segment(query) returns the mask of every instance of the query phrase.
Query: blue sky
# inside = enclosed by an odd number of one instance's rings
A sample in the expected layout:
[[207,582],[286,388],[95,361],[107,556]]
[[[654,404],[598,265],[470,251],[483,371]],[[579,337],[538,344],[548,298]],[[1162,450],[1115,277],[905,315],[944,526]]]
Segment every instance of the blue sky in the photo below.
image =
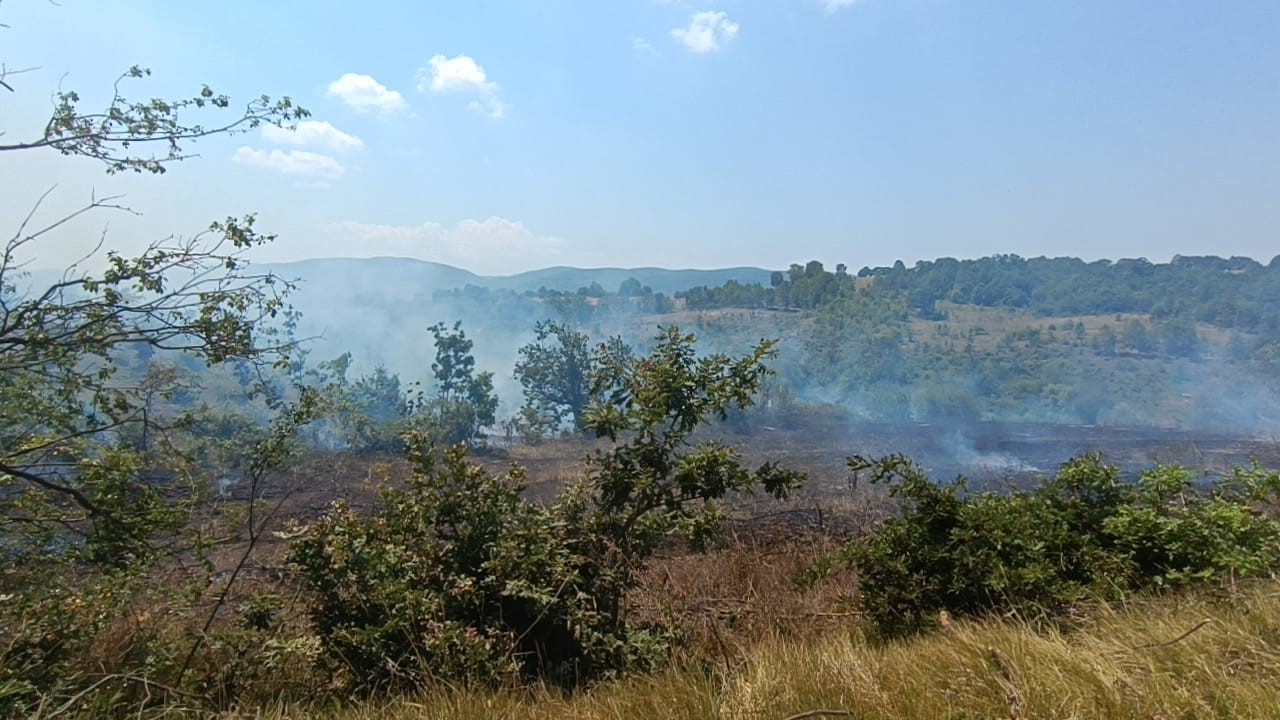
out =
[[127,251],[164,234],[194,232],[215,218],[256,210],[263,226],[282,236],[261,258],[396,255],[446,262],[484,273],[510,273],[549,265],[707,267],[749,264],[775,268],[812,259],[858,266],[1004,253],[1167,259],[1175,254],[1243,254],[1267,261],[1280,249],[1280,3],[1160,0],[719,0],[527,0],[523,2],[227,2],[6,0],[0,6],[5,66],[40,69],[12,77],[0,113],[6,142],[38,133],[58,83],[100,103],[116,74],[134,63],[152,68],[155,76],[128,89],[135,96],[187,94],[205,83],[236,98],[288,94],[313,112],[312,124],[289,136],[256,132],[198,144],[199,157],[160,177],[106,177],[94,164],[43,151],[2,155],[0,211],[13,218],[56,182],[49,217],[96,194],[123,192],[139,215],[99,214],[67,229],[38,253],[41,266],[66,262],[109,225],[108,243]]

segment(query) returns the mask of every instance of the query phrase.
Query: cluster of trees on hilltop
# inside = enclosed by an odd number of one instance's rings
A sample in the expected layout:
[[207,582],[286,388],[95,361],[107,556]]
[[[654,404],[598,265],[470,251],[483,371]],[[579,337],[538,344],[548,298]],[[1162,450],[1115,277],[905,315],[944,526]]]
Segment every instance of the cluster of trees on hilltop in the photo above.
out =
[[1101,260],[1089,263],[1075,258],[1024,258],[1014,255],[1000,255],[976,260],[943,259],[918,262],[911,270],[899,265],[889,268],[865,269],[859,274],[875,278],[876,285],[906,297],[910,306],[926,317],[940,317],[938,302],[1025,309],[1046,317],[1124,313],[1148,314],[1161,319],[1174,318],[1251,332],[1272,332],[1280,328],[1280,256],[1265,266],[1249,258],[1175,257],[1170,263],[1153,263],[1143,259]]
[[[900,261],[889,267],[863,268],[856,274],[862,285],[903,298],[910,309],[927,319],[944,319],[941,303],[1026,310],[1045,317],[1130,313],[1202,323],[1254,333],[1280,330],[1280,256],[1265,265],[1249,258],[1175,257],[1170,263],[1153,263],[1143,259],[1102,260],[1089,262],[1074,258],[1023,258],[1016,255],[997,255],[973,260],[942,259],[918,262],[911,268]],[[860,284],[840,264],[834,273],[825,270],[821,262],[811,261],[803,265],[793,264],[787,272],[774,272],[769,286],[731,282],[719,287],[697,287],[676,295],[691,309],[740,308],[815,308],[853,293]]]
[[434,291],[432,298],[435,303],[451,303],[459,307],[477,305],[489,308],[499,307],[521,320],[526,325],[547,317],[580,323],[590,322],[611,317],[639,314],[662,314],[672,312],[675,308],[672,298],[645,285],[635,278],[627,278],[612,292],[595,281],[572,292],[545,288],[520,292],[506,289],[494,289],[473,285],[452,289]]
[[765,287],[757,283],[740,283],[732,280],[719,287],[696,287],[676,294],[677,298],[683,301],[687,309],[694,310],[733,308],[812,309],[855,291],[856,282],[843,264],[837,265],[835,273],[827,272],[822,263],[815,260],[802,265],[792,264],[786,272],[778,271],[771,272],[770,287]]

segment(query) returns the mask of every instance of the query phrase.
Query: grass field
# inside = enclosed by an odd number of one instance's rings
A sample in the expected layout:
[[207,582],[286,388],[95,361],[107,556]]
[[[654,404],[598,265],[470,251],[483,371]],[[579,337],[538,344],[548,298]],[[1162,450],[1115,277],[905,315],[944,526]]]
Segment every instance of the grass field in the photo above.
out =
[[770,632],[728,659],[687,660],[679,666],[653,675],[630,678],[571,695],[542,687],[498,691],[440,688],[415,697],[384,701],[375,699],[328,707],[303,704],[273,708],[235,717],[356,720],[428,718],[703,719],[774,719],[822,717],[932,719],[939,718],[1280,718],[1280,585],[1265,583],[1226,592],[1164,598],[1123,607],[1094,607],[1073,618],[1068,629],[1035,628],[1011,619],[956,624],[939,634],[899,644],[873,645],[860,638],[855,621],[820,632]]

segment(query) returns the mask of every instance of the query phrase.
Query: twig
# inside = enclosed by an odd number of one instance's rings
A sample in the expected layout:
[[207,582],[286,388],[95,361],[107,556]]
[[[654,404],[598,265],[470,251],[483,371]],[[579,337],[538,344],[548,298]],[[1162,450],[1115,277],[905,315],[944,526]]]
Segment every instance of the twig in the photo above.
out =
[[784,720],[805,720],[809,718],[826,717],[850,717],[856,714],[852,711],[844,710],[820,709],[816,709],[789,716]]
[[732,673],[733,667],[729,650],[719,631],[718,625],[714,612],[708,615],[710,628],[721,652],[725,667],[726,676]]
[[1152,643],[1136,646],[1135,650],[1170,646],[1183,640],[1212,622],[1212,618],[1206,618],[1182,634],[1172,640],[1156,643]]
[[177,676],[178,684],[184,678],[198,652],[203,646],[213,624],[222,609],[226,604],[238,577],[246,567],[256,548],[263,531],[278,511],[292,494],[292,488],[288,489],[255,528],[252,510],[260,487],[261,477],[252,480],[249,501],[250,514],[247,525],[249,537],[245,548],[226,581],[202,627],[185,658]]
[[1025,708],[1025,699],[1021,690],[1021,681],[1016,670],[1008,659],[996,647],[988,647],[988,658],[996,667],[1003,681],[1003,685],[1006,692],[1006,701],[1009,705],[1009,712],[1010,720],[1018,720],[1022,715]]
[[544,606],[537,617],[533,621],[512,643],[513,652],[523,640],[538,624],[546,615],[551,608],[560,598],[561,594],[567,587],[572,576],[568,574],[558,588],[551,601]]
[[735,607],[721,607],[710,604],[684,608],[685,613],[700,610],[704,612],[720,615],[764,615],[769,618],[783,620],[801,620],[821,618],[843,618],[860,616],[860,612],[838,611],[821,612],[823,611],[792,613],[770,613],[765,609],[746,606],[749,601],[730,599],[721,599],[720,602],[733,603],[739,603],[743,606]]
[[180,684],[191,666],[198,651],[202,648],[215,620],[227,602],[236,581],[251,559],[265,529],[296,488],[290,487],[260,520],[255,517],[255,508],[269,473],[275,469],[274,465],[279,459],[285,443],[295,434],[302,423],[288,415],[295,410],[285,410],[284,417],[293,424],[287,434],[280,428],[276,429],[274,434],[255,448],[255,454],[261,454],[251,460],[247,524],[248,540],[243,551],[222,588],[199,633],[192,644],[177,674],[176,684]]
[[47,719],[56,717],[75,707],[79,702],[105,684],[113,680],[120,680],[139,683],[148,688],[155,687],[175,696],[191,698],[208,702],[208,698],[197,694],[188,692],[135,675],[125,674],[107,674],[73,696],[62,705],[49,714],[41,716]]

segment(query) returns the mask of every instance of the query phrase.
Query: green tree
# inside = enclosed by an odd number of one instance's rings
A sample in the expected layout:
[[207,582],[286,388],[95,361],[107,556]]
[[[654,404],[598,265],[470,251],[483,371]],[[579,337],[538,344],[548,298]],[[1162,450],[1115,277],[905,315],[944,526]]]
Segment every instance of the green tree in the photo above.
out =
[[473,342],[467,338],[459,320],[449,329],[442,323],[435,323],[427,329],[433,335],[436,357],[431,367],[437,386],[437,395],[444,400],[453,400],[459,396],[465,396],[473,376],[475,361],[472,354]]
[[652,290],[646,286],[643,286],[638,279],[633,277],[625,280],[619,285],[618,295],[624,298],[637,297],[652,294]]
[[494,391],[493,372],[474,373],[475,360],[472,354],[473,342],[466,337],[459,320],[450,330],[441,322],[428,327],[435,341],[436,357],[431,367],[436,381],[436,396],[410,411],[415,415],[418,429],[424,429],[440,443],[451,444],[462,442],[473,447],[477,444],[483,429],[496,423],[496,412],[499,401]]
[[775,496],[786,496],[802,478],[769,462],[752,471],[744,467],[738,451],[716,440],[690,444],[689,434],[712,417],[724,420],[732,408],[747,409],[769,371],[764,362],[775,354],[773,341],[763,341],[740,359],[721,354],[699,357],[695,350],[695,337],[671,326],[660,331],[651,354],[636,360],[621,343],[602,346],[597,356],[600,369],[594,376],[592,403],[584,418],[586,429],[615,443],[613,448],[595,453],[589,460],[590,483],[600,511],[594,520],[602,526],[603,537],[626,538],[626,545],[609,551],[647,556],[666,533],[679,528],[698,544],[709,540],[721,517],[715,502],[727,494],[761,487]]
[[1117,335],[1110,325],[1102,325],[1090,340],[1090,347],[1098,354],[1105,357],[1110,357],[1115,356],[1118,339]]
[[357,452],[398,452],[402,447],[399,436],[405,429],[411,401],[406,395],[398,375],[390,372],[383,366],[379,365],[370,373],[361,376],[354,383],[342,386],[342,394],[337,411],[343,431],[343,439],[348,447]]
[[1125,345],[1132,351],[1145,354],[1150,353],[1156,350],[1156,344],[1146,324],[1139,319],[1133,318],[1126,322],[1123,328],[1122,338]]
[[1273,576],[1280,564],[1280,524],[1261,509],[1274,501],[1280,477],[1259,468],[1239,469],[1213,485],[1207,495],[1197,491],[1188,470],[1174,466],[1155,467],[1142,474],[1137,483],[1122,482],[1117,468],[1103,464],[1097,455],[1087,455],[1071,460],[1032,490],[1007,493],[970,493],[962,478],[950,484],[935,483],[903,455],[874,459],[850,457],[850,470],[869,473],[873,483],[888,483],[890,495],[903,500],[903,514],[850,545],[847,556],[859,573],[859,603],[876,630],[888,638],[928,629],[943,610],[958,615],[1017,614],[1028,619],[1049,619],[1072,604],[1090,598],[1124,598],[1131,593],[1230,579]]
[[1199,352],[1199,340],[1194,323],[1185,320],[1171,319],[1160,323],[1155,328],[1155,333],[1162,351],[1172,357],[1193,357]]
[[567,421],[576,429],[583,428],[583,416],[589,402],[594,364],[588,336],[571,328],[567,324],[546,320],[535,324],[535,341],[518,349],[519,358],[514,369],[514,376],[524,389],[525,403],[521,412],[522,420],[532,427],[555,430]]

